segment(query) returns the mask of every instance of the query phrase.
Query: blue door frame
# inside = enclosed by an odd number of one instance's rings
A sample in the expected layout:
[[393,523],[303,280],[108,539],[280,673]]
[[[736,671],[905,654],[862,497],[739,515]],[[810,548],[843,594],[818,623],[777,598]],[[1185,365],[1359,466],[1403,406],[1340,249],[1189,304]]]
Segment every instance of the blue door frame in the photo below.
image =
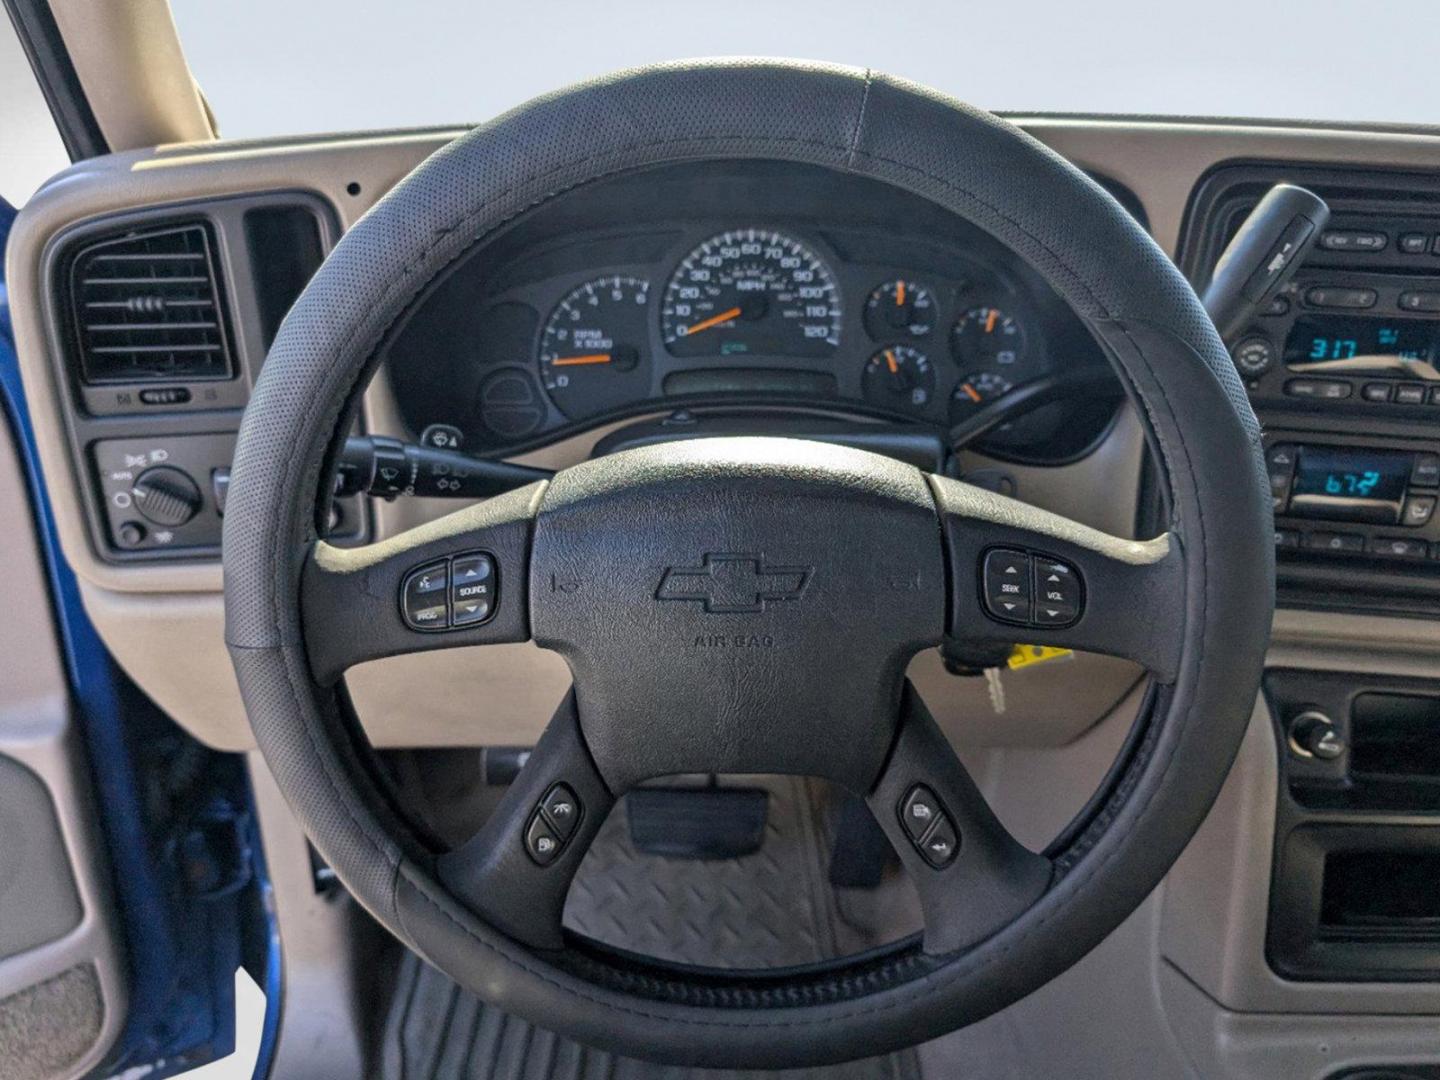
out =
[[[278,1030],[282,986],[278,928],[243,757],[204,748],[161,712],[116,666],[85,613],[75,576],[61,552],[15,354],[3,267],[0,257],[0,400],[23,462],[39,546],[43,556],[77,724],[86,747],[110,864],[112,889],[125,942],[130,991],[127,1019],[114,1047],[92,1076],[104,1077],[144,1067],[147,1080],[162,1080],[233,1052],[235,1036],[234,972],[242,963],[265,991],[267,1005],[255,1078],[268,1077]],[[0,255],[17,212],[0,198]]]

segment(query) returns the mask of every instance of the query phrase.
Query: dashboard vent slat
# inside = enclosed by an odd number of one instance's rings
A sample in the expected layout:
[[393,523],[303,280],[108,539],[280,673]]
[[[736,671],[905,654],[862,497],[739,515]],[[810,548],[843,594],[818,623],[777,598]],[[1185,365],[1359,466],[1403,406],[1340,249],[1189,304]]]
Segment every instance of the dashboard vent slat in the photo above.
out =
[[222,380],[234,376],[234,358],[221,311],[220,286],[211,228],[202,221],[132,231],[88,245],[72,256],[69,277],[73,330],[83,379],[88,385],[162,380]]

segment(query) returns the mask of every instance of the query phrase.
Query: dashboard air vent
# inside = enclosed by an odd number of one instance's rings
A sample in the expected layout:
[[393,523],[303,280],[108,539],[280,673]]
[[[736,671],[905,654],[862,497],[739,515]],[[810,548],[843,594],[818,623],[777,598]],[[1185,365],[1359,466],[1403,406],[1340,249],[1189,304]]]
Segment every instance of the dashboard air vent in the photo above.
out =
[[70,266],[70,292],[75,337],[84,381],[90,384],[167,380],[229,379],[235,372],[225,323],[211,231],[205,223],[193,222],[131,232],[86,246],[76,253]]

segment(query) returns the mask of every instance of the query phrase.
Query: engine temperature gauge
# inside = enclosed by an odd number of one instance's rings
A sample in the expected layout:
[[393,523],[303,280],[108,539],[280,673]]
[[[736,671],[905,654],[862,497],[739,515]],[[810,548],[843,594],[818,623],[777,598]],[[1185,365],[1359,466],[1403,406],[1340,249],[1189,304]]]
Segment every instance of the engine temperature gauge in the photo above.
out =
[[866,400],[884,408],[915,411],[924,409],[933,398],[936,384],[936,372],[926,355],[913,347],[897,345],[881,350],[868,360],[863,372],[863,389]]
[[873,339],[880,341],[906,335],[917,338],[929,335],[935,326],[936,305],[931,292],[927,287],[905,279],[897,279],[880,284],[868,296],[864,311],[864,322],[867,331]]

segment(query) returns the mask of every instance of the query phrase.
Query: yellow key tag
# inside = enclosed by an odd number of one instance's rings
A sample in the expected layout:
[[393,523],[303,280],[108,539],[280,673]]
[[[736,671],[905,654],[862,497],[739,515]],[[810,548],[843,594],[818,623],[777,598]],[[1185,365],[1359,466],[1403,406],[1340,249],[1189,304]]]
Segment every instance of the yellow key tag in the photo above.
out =
[[1016,670],[1042,663],[1072,658],[1074,654],[1071,649],[1038,645],[1019,644],[1015,646],[1007,660],[1007,667],[1012,670]]

